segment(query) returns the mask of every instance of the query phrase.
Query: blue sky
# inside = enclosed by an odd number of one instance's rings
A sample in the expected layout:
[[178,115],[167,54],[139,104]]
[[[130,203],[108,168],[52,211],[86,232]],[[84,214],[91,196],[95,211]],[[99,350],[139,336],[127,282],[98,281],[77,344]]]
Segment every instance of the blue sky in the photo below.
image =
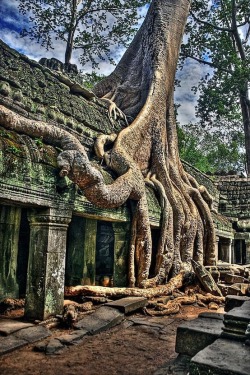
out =
[[[30,58],[38,61],[40,58],[45,57],[49,58],[54,57],[62,61],[64,60],[65,45],[60,41],[54,42],[54,49],[49,51],[42,47],[34,41],[31,41],[28,37],[22,38],[20,36],[20,32],[27,24],[27,19],[18,12],[18,0],[0,0],[0,37],[6,44],[24,54]],[[195,122],[195,111],[196,97],[191,91],[191,87],[199,81],[207,68],[191,60],[189,60],[182,71],[177,72],[177,76],[181,81],[181,87],[176,89],[175,96],[175,102],[182,105],[181,106],[178,111],[178,120],[182,125],[190,121]],[[83,68],[79,64],[78,57],[80,52],[74,52],[71,62],[77,64],[80,70],[82,68],[84,72],[92,72],[91,64],[86,64]],[[100,63],[100,69],[97,73],[109,74],[115,67],[104,61]],[[114,48],[114,54],[116,62],[118,62],[125,50]],[[142,14],[146,14],[146,7],[142,10]]]

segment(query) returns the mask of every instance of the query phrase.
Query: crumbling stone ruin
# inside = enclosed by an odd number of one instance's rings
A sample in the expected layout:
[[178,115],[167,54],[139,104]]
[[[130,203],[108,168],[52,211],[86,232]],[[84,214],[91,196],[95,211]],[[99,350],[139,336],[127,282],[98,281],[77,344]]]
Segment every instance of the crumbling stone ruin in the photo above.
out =
[[[17,53],[0,42],[0,150],[1,246],[0,298],[26,296],[25,313],[27,318],[44,319],[53,314],[62,314],[64,286],[87,285],[102,285],[114,287],[136,286],[147,288],[166,283],[184,270],[191,271],[193,259],[208,266],[212,273],[217,274],[216,262],[222,261],[221,270],[231,271],[231,262],[242,264],[250,263],[249,208],[245,192],[249,185],[248,179],[235,180],[233,190],[228,179],[221,178],[215,182],[189,165],[179,160],[172,97],[178,51],[190,2],[183,0],[174,2],[154,1],[143,26],[113,74],[101,83],[91,92],[63,74],[61,68],[54,71]],[[148,68],[137,73],[138,64]],[[154,33],[146,33],[151,27]]]

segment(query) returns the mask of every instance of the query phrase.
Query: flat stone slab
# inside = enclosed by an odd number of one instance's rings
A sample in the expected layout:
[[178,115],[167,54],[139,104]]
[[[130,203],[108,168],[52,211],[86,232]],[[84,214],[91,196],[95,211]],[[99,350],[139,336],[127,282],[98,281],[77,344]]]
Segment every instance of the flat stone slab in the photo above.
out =
[[29,343],[33,343],[40,340],[45,338],[51,336],[51,332],[45,327],[41,326],[34,326],[25,329],[19,330],[19,331],[15,333],[15,336],[20,339],[26,340]]
[[190,375],[206,374],[213,375],[250,375],[250,347],[245,346],[244,344],[240,342],[223,339],[217,339],[216,341],[195,355],[192,359],[190,365]]
[[27,341],[16,337],[12,335],[9,336],[0,338],[0,355],[2,355],[10,352],[20,348],[26,345],[27,345]]
[[148,302],[147,298],[141,297],[127,297],[115,301],[109,302],[105,305],[107,306],[111,306],[111,307],[119,309],[121,311],[126,314],[137,310],[144,307],[148,304]]
[[110,328],[120,323],[121,323],[124,318],[124,314],[122,313],[118,310],[114,308],[107,306],[103,306],[98,309],[92,314],[85,317],[79,321],[75,324],[74,323],[74,328],[88,331],[89,334],[96,334],[100,332]]
[[198,318],[193,320],[186,322],[182,324],[177,328],[176,345],[175,349],[177,353],[188,355],[192,357],[198,352],[215,341],[215,340],[219,338],[222,332],[223,322],[221,319],[202,318]]
[[0,335],[7,336],[15,332],[25,328],[33,327],[34,325],[35,324],[21,322],[19,321],[8,319],[4,319],[0,320]]

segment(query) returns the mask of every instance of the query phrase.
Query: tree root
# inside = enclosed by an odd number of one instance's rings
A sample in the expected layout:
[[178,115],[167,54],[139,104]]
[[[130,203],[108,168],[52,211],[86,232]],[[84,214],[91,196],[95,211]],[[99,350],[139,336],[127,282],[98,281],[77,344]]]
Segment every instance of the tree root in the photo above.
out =
[[169,300],[166,304],[157,302],[155,303],[151,301],[149,302],[149,306],[154,306],[154,311],[148,308],[144,308],[145,314],[152,316],[163,316],[173,314],[175,314],[179,312],[182,305],[186,305],[197,304],[204,307],[207,307],[207,304],[213,303],[213,308],[211,309],[216,309],[216,307],[225,302],[225,297],[220,297],[209,294],[204,295],[202,294],[194,294],[189,296],[185,295],[185,296],[178,297],[172,300]]
[[134,288],[123,288],[113,287],[115,288],[96,286],[83,286],[65,287],[65,296],[68,297],[83,295],[89,295],[111,297],[118,297],[135,296],[140,297],[151,298],[159,296],[170,295],[176,289],[180,288],[183,284],[184,276],[184,272],[182,272],[171,279],[167,284],[158,286],[153,288],[144,289]]

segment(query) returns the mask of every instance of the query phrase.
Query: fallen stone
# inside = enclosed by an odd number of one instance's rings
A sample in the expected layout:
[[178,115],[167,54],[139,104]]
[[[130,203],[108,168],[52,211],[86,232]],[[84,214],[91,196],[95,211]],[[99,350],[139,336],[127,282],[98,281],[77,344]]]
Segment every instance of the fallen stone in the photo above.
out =
[[230,284],[240,283],[244,283],[244,282],[246,279],[242,276],[231,274],[226,274],[225,277],[225,283]]
[[27,341],[23,340],[11,335],[12,336],[5,337],[1,337],[0,340],[0,355],[5,354],[20,348],[26,345],[27,345]]
[[219,339],[198,353],[191,359],[190,366],[190,375],[206,374],[213,375],[249,375],[250,371],[250,348],[246,346],[240,342],[223,339]]
[[4,319],[0,320],[0,335],[7,336],[15,332],[25,328],[33,327],[34,325],[30,323],[26,323],[14,320],[8,319]]
[[129,313],[133,312],[141,308],[145,307],[148,303],[148,302],[147,298],[141,297],[127,297],[115,301],[109,302],[105,305],[107,306],[111,306],[111,307],[119,309],[121,311],[126,314]]
[[71,333],[72,334],[63,335],[57,338],[61,343],[61,344],[69,346],[70,345],[74,345],[76,344],[80,341],[87,335],[88,335],[88,331],[84,330],[78,330]]
[[240,296],[228,295],[226,296],[225,305],[225,311],[227,312],[233,309],[233,308],[242,306],[243,303],[247,301],[250,301],[250,297],[244,296]]
[[219,338],[222,332],[223,321],[219,319],[203,318],[198,318],[187,322],[181,325],[177,329],[176,344],[175,351],[178,353],[188,355],[192,357],[198,352],[203,349],[208,345],[209,345]]
[[108,306],[102,306],[93,313],[91,315],[85,316],[85,317],[74,324],[74,328],[88,331],[91,334],[96,334],[102,331],[110,328],[120,323],[121,323],[124,318],[124,314],[117,310]]
[[45,338],[51,336],[51,332],[45,327],[41,326],[34,326],[25,329],[19,330],[19,331],[15,333],[15,336],[20,339],[26,340],[29,343],[33,343],[40,340]]
[[51,339],[48,343],[45,349],[45,353],[48,355],[54,354],[58,354],[62,352],[65,348],[65,347],[56,337],[55,339]]

